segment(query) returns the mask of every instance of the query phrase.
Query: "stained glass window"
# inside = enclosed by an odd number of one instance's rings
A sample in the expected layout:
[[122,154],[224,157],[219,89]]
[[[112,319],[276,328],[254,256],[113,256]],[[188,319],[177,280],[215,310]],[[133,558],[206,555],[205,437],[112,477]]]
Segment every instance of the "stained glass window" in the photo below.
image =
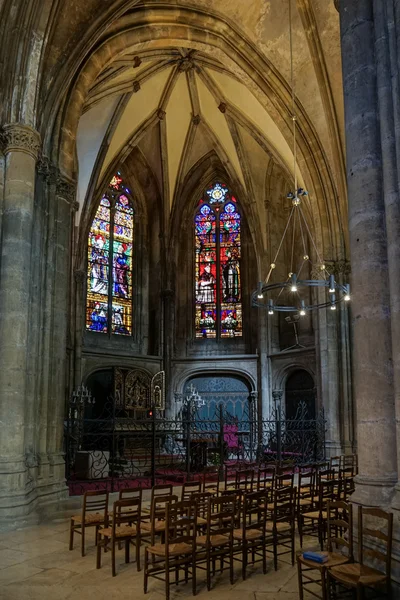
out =
[[134,212],[129,196],[130,192],[123,183],[122,176],[118,173],[112,178],[107,191],[101,200],[90,230],[88,242],[88,262],[86,316],[86,330],[123,335],[132,335],[132,257],[134,222]]
[[217,183],[207,191],[206,200],[201,199],[195,217],[195,327],[197,338],[229,338],[240,337],[242,333],[241,274],[240,270],[241,248],[240,234],[241,230],[241,217],[237,207],[236,199],[230,194],[226,184]]

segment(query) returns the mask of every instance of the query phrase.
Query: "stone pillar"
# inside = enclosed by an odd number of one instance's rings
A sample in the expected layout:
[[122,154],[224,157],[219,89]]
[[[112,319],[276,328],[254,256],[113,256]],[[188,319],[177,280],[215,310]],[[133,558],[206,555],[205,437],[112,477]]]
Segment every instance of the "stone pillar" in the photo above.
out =
[[267,310],[260,308],[258,311],[258,377],[259,402],[260,408],[259,414],[262,419],[268,419],[271,413],[272,408],[271,403],[271,380],[270,371],[271,373],[269,354],[268,349],[270,345],[269,342],[269,337],[270,333],[269,328],[268,315]]
[[38,133],[30,127],[19,124],[11,124],[4,127],[3,132],[5,163],[5,183],[3,207],[0,273],[0,446],[1,450],[0,465],[0,476],[2,483],[0,495],[0,519],[13,515],[18,518],[29,512],[30,504],[35,498],[34,482],[28,481],[25,454],[26,401],[27,385],[27,348],[30,324],[29,319],[32,243],[32,232],[35,180],[35,167],[40,146],[40,138]]
[[50,398],[48,410],[47,445],[47,453],[50,465],[50,475],[55,486],[63,486],[64,476],[63,435],[68,383],[67,378],[68,369],[67,350],[67,333],[70,322],[71,305],[70,301],[71,261],[71,240],[73,213],[75,206],[75,196],[76,184],[58,176],[56,184],[54,203],[55,203],[54,256],[54,290],[52,314],[52,332],[50,352],[50,369],[48,376],[50,383]]
[[347,160],[347,171],[349,206],[349,224],[352,277],[353,380],[354,398],[356,404],[359,469],[353,501],[371,505],[388,505],[397,476],[396,439],[392,359],[392,349],[388,261],[384,195],[382,191],[383,178],[380,121],[387,119],[386,113],[379,115],[377,72],[382,66],[375,61],[381,56],[375,53],[375,29],[373,8],[380,4],[370,0],[341,0],[339,4],[340,12]]

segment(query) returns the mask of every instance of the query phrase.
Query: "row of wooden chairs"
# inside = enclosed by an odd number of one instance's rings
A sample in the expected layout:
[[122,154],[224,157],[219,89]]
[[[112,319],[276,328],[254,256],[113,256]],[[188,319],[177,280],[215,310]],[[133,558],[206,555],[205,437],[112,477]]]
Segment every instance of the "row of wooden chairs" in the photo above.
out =
[[[242,565],[242,576],[245,580],[248,565],[261,561],[264,574],[267,568],[267,553],[272,552],[275,570],[278,567],[278,555],[290,552],[293,565],[295,558],[295,522],[296,488],[287,486],[270,492],[266,490],[251,492],[241,490],[231,490],[218,496],[212,495],[208,492],[194,493],[189,500],[178,501],[176,497],[169,497],[166,506],[164,526],[164,538],[160,543],[156,543],[157,530],[153,521],[151,545],[145,548],[144,591],[147,592],[149,577],[159,578],[164,575],[167,600],[169,596],[169,586],[180,581],[180,572],[182,571],[186,582],[192,579],[193,595],[196,591],[196,568],[206,570],[207,590],[211,588],[211,579],[218,567],[219,572],[229,568],[231,585],[233,584],[234,560],[240,560]],[[157,512],[154,503],[152,512],[155,517]]]
[[[326,508],[327,516],[327,527],[326,562],[320,564],[306,558],[302,555],[297,556],[299,596],[299,600],[304,600],[304,589],[310,594],[319,597],[315,592],[315,584],[321,586],[323,600],[330,600],[337,597],[337,591],[354,591],[357,595],[357,600],[362,600],[367,589],[372,589],[385,592],[390,598],[391,590],[391,567],[393,514],[376,508],[358,507],[358,563],[354,559],[354,551],[353,510],[352,505],[342,501],[329,501]],[[372,567],[366,561],[373,562],[375,566],[381,565],[382,571]]]

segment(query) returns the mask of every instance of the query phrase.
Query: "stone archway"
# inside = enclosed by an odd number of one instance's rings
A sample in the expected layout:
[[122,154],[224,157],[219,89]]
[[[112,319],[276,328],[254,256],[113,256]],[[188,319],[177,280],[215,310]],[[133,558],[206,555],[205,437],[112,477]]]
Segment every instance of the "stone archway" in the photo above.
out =
[[316,413],[316,391],[314,379],[309,372],[303,369],[297,369],[288,376],[285,386],[285,411],[286,419],[290,420],[295,419],[303,403],[307,411],[306,419],[315,419]]

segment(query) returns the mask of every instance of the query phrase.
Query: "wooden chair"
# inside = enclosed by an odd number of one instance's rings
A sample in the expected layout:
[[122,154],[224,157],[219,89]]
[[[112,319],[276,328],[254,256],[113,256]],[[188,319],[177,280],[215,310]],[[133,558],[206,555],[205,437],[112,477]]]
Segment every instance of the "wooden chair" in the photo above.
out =
[[257,491],[261,491],[268,488],[274,488],[275,478],[275,468],[270,466],[266,466],[258,468],[257,481]]
[[340,494],[337,493],[337,483],[334,479],[327,481],[321,481],[316,490],[317,495],[314,496],[311,510],[300,514],[298,520],[298,525],[301,548],[303,541],[303,537],[305,533],[317,536],[320,544],[321,550],[323,550],[323,546],[326,535],[327,523],[327,513],[326,508],[328,501],[332,502],[340,499]]
[[107,549],[110,543],[112,555],[111,559],[112,569],[112,575],[116,576],[115,555],[115,547],[116,543],[125,542],[125,563],[129,563],[129,553],[131,541],[135,540],[137,570],[140,571],[140,552],[141,534],[140,530],[141,520],[141,497],[139,497],[115,501],[113,506],[112,523],[111,527],[100,528],[97,533],[97,552],[96,567],[98,570],[101,566],[101,548]]
[[81,534],[81,555],[85,557],[85,532],[87,527],[95,527],[95,542],[97,545],[97,533],[100,526],[107,526],[108,522],[108,512],[109,491],[86,491],[84,495],[81,515],[75,515],[71,517],[70,526],[70,533],[69,550],[73,549],[74,532]]
[[275,487],[276,489],[284,487],[293,487],[294,485],[294,473],[283,473],[281,474],[276,474],[275,479]]
[[166,508],[169,503],[174,503],[178,501],[178,496],[171,494],[166,495],[155,495],[152,502],[150,513],[151,514],[141,519],[141,537],[143,538],[150,537],[152,546],[155,542],[155,536],[158,535],[162,537],[164,536],[166,528]]
[[[164,574],[165,582],[166,600],[169,600],[171,585],[180,583],[179,573],[182,568],[184,572],[184,581],[188,582],[190,574],[192,579],[192,593],[196,595],[196,541],[197,519],[197,502],[189,500],[173,503],[167,503],[166,514],[165,543],[156,543],[152,540],[151,545],[145,548],[144,580],[144,593],[147,593],[149,576],[160,580],[160,575]],[[173,571],[175,576],[172,582],[170,576]]]
[[[391,598],[391,565],[393,522],[393,514],[378,508],[367,508],[359,505],[358,512],[358,562],[345,564],[333,567],[328,570],[328,590],[335,589],[338,582],[346,589],[356,590],[358,600],[362,600],[365,596],[365,590],[370,589],[379,590],[383,588],[387,595]],[[374,565],[379,564],[383,565],[383,572],[365,564],[366,559],[374,562]],[[371,549],[371,545],[376,546]],[[370,523],[366,523],[367,519]]]
[[205,531],[207,523],[207,519],[208,499],[215,494],[208,491],[198,493],[194,493],[190,496],[190,500],[197,503],[197,531]]
[[[300,530],[302,525],[301,520],[303,514],[312,511],[314,502],[315,474],[314,470],[307,470],[309,471],[299,473],[298,477],[297,500],[297,515],[298,529]],[[303,538],[300,535],[300,545],[302,548]]]
[[[251,564],[262,561],[264,575],[267,571],[266,558],[266,543],[267,499],[267,490],[244,494],[243,503],[242,501],[241,527],[233,531],[233,537],[238,543],[234,550],[234,554],[240,553],[242,565],[242,576],[244,581],[246,578],[246,569],[249,562],[249,554],[251,554]],[[256,556],[259,557],[257,561]]]
[[342,464],[342,456],[331,456],[329,462],[329,469],[336,471],[337,473],[340,471]]
[[229,486],[233,486],[235,483],[236,479],[236,475],[238,468],[231,465],[225,465],[224,478],[224,490],[228,489]]
[[202,474],[202,492],[210,492],[211,494],[218,495],[220,490],[219,471],[218,467],[206,467]]
[[195,493],[200,493],[202,490],[202,482],[203,481],[200,480],[191,482],[186,482],[182,485],[181,494],[181,501],[188,500],[189,500],[192,494]]
[[[273,506],[274,505],[271,516],[271,521],[266,522],[266,537],[267,551],[272,552],[274,561],[274,569],[277,570],[278,566],[278,556],[289,553],[291,554],[291,562],[294,566],[295,554],[295,529],[296,507],[296,488],[287,486],[274,490]],[[282,545],[284,549],[280,554],[277,548]],[[273,546],[272,551],[267,550],[269,544]]]
[[165,496],[169,496],[173,494],[173,484],[158,484],[153,486],[151,491],[150,506],[142,506],[142,514],[149,514],[155,497]]
[[[338,502],[328,502],[327,507],[327,553],[328,559],[324,564],[319,564],[314,561],[308,560],[301,555],[297,557],[299,600],[303,600],[305,589],[312,595],[316,595],[313,589],[307,589],[309,585],[312,588],[317,584],[321,586],[322,594],[322,600],[327,600],[328,595],[327,582],[327,570],[332,567],[344,564],[353,561],[353,531],[352,506],[340,501]],[[316,571],[320,578],[310,576],[310,573],[316,574]],[[344,549],[346,554],[341,553]]]
[[220,571],[222,572],[226,567],[226,562],[228,562],[230,573],[230,581],[233,586],[234,579],[233,535],[235,523],[236,513],[236,500],[234,494],[217,497],[210,497],[208,500],[206,534],[197,537],[196,543],[200,550],[197,559],[197,566],[206,571],[207,587],[208,592],[211,588],[211,576],[215,574],[215,569],[216,561],[220,560]]

